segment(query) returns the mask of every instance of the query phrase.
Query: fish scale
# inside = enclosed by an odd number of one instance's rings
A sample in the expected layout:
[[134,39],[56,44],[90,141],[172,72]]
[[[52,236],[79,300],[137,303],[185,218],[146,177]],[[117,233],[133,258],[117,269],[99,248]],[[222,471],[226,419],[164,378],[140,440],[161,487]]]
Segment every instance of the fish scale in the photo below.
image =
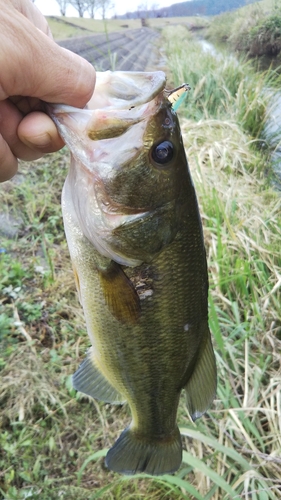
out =
[[[118,72],[100,77],[108,86],[108,104],[105,98],[106,88],[103,84],[103,114],[98,108],[85,111],[53,106],[51,113],[72,153],[71,167],[63,189],[62,202],[65,229],[78,290],[92,347],[73,377],[73,384],[76,389],[95,398],[111,403],[128,402],[132,416],[132,423],[122,433],[106,456],[106,464],[109,469],[126,474],[144,472],[156,475],[176,471],[180,465],[182,454],[181,438],[176,421],[181,390],[185,390],[187,407],[192,419],[198,418],[207,410],[216,393],[216,366],[208,323],[208,276],[201,221],[196,196],[184,150],[177,117],[164,89],[166,76],[162,73],[128,73]],[[113,111],[110,98],[112,94],[111,77],[116,89],[119,77],[123,91],[120,97],[120,110]],[[94,113],[107,124],[112,122],[112,139],[102,122],[99,130],[91,132],[91,124],[99,125]],[[133,85],[134,107],[123,98],[125,85]],[[151,87],[145,98],[141,96],[144,86]],[[93,160],[93,148],[97,158],[103,157],[103,163]],[[136,85],[139,85],[139,98],[136,102]],[[84,126],[79,128],[80,116]],[[75,134],[83,140],[74,140]],[[98,107],[98,95],[94,104]]]

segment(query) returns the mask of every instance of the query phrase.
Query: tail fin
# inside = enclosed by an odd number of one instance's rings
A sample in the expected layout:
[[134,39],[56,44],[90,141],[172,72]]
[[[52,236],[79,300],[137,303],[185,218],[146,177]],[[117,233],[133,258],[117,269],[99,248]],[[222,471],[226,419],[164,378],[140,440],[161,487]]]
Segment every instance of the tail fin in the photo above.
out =
[[172,435],[161,440],[149,440],[139,435],[128,427],[120,436],[114,445],[107,454],[105,461],[106,466],[113,471],[123,474],[129,475],[141,472],[153,475],[158,475],[175,472],[180,466],[182,458],[182,446],[180,433],[177,426]]

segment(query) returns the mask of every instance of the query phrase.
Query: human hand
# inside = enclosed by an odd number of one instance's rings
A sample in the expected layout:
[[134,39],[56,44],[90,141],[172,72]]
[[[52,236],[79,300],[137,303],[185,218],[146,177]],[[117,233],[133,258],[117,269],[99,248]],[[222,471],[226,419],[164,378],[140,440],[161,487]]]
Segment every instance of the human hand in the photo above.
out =
[[83,108],[92,95],[95,83],[95,70],[88,62],[77,55],[57,45],[53,40],[46,20],[34,4],[29,0],[0,0],[0,113],[0,182],[7,180],[17,172],[18,159],[29,160],[37,159],[47,153],[58,150],[64,145],[53,122],[44,111],[44,102],[61,103]]

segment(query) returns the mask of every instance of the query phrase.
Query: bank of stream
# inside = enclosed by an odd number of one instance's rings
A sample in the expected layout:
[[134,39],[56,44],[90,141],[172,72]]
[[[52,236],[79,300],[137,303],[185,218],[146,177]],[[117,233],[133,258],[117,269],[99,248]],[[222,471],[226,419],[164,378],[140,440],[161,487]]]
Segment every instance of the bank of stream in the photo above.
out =
[[[278,180],[275,184],[277,185],[279,190],[281,187],[281,92],[273,88],[266,87],[261,91],[265,94],[267,103],[266,112],[264,123],[260,134],[260,138],[265,147],[269,149],[269,155],[271,166]],[[219,61],[226,57],[235,65],[238,66],[239,62],[237,58],[232,54],[227,55],[223,54],[211,43],[203,39],[197,39],[197,40],[204,52],[209,53]]]
[[[281,197],[264,178],[264,155],[252,145],[252,137],[258,136],[255,129],[263,102],[260,98],[260,88],[269,87],[248,72],[248,68],[222,60],[219,64],[213,57],[204,54],[198,44],[186,39],[187,29],[181,26],[169,26],[163,45],[173,84],[189,83],[192,88],[186,101],[179,109],[181,129],[203,221],[210,282],[209,322],[214,341],[218,370],[218,385],[216,399],[205,416],[191,423],[182,397],[178,418],[183,439],[183,465],[178,473],[158,477],[120,476],[108,472],[103,464],[103,457],[118,435],[120,428],[129,424],[127,406],[100,404],[76,393],[71,384],[71,375],[90,346],[76,292],[62,225],[60,201],[61,191],[69,164],[69,154],[63,150],[31,163],[21,165],[21,182],[6,182],[0,193],[0,204],[13,214],[21,214],[24,222],[16,240],[3,237],[0,245],[5,249],[0,260],[0,341],[1,345],[0,426],[0,497],[11,500],[30,498],[37,500],[85,500],[91,498],[152,500],[193,498],[197,500],[235,500],[239,499],[272,500],[280,499],[281,455],[281,278],[280,238],[281,234]],[[41,254],[46,256],[47,267],[43,267]],[[190,233],[190,245],[197,244]],[[188,256],[188,244],[183,254]]]
[[[210,485],[205,484],[208,495],[216,500],[230,498],[276,499],[280,497],[281,461],[271,468],[268,460],[281,455],[281,428],[280,407],[281,379],[280,374],[281,354],[281,260],[280,255],[281,195],[268,180],[267,172],[273,160],[267,153],[275,150],[262,137],[269,114],[269,99],[265,91],[274,87],[269,75],[255,72],[250,62],[244,62],[226,54],[217,54],[214,47],[204,41],[200,43],[178,26],[175,34],[170,27],[166,32],[165,52],[172,55],[168,62],[176,85],[186,81],[192,87],[185,105],[179,110],[184,142],[202,216],[208,263],[210,290],[210,328],[214,336],[218,367],[217,404],[209,435],[215,436],[228,450],[224,458],[215,459],[211,465],[235,489],[235,494],[210,494]],[[231,449],[245,459],[249,470],[245,472],[238,458],[233,469],[227,456]],[[204,450],[202,456],[206,464],[210,464]],[[203,485],[207,473],[200,476]],[[208,436],[208,431],[204,423],[204,434]],[[266,457],[261,464],[260,456]],[[271,399],[274,393],[278,399]]]

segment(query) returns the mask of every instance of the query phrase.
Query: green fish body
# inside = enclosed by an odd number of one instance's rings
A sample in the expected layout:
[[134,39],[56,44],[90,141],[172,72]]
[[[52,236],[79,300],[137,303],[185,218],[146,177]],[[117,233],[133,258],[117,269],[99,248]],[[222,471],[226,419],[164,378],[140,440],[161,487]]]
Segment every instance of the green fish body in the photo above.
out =
[[176,420],[181,391],[185,389],[187,407],[193,421],[201,416],[213,401],[216,389],[216,366],[208,323],[208,278],[202,228],[196,196],[186,158],[177,117],[165,93],[165,76],[162,72],[138,73],[107,72],[98,76],[96,95],[89,110],[78,110],[62,106],[52,107],[51,113],[72,153],[72,162],[62,195],[63,218],[79,297],[83,309],[92,346],[86,358],[72,378],[76,389],[97,399],[111,403],[129,402],[133,422],[122,433],[107,455],[106,464],[109,469],[124,474],[143,472],[155,475],[174,472],[181,465],[182,453],[181,439]]

